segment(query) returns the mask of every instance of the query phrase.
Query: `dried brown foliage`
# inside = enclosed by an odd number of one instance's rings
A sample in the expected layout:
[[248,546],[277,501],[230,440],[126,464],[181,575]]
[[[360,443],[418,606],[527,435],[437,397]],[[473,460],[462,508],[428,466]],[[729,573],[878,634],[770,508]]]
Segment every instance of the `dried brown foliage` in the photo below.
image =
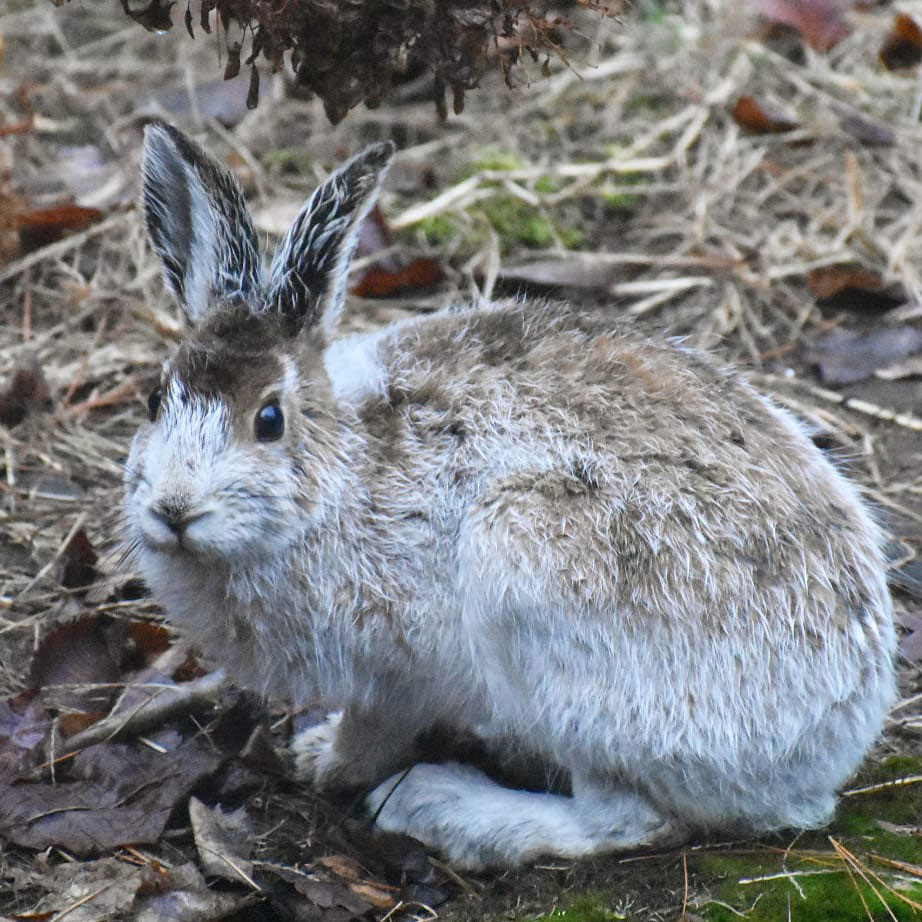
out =
[[[394,84],[425,71],[434,76],[434,101],[442,118],[447,114],[448,96],[456,114],[462,112],[465,93],[475,88],[492,60],[498,62],[507,78],[523,53],[533,58],[559,54],[558,31],[570,28],[566,20],[546,15],[549,3],[533,0],[284,0],[198,0],[198,16],[193,14],[194,5],[185,8],[184,26],[192,38],[198,30],[211,33],[214,11],[227,44],[226,80],[237,76],[243,64],[252,67],[247,102],[252,108],[258,103],[260,78],[255,64],[262,59],[275,70],[283,68],[286,52],[298,84],[321,98],[329,120],[336,124],[360,101],[374,109],[387,97]],[[164,0],[121,0],[126,13],[149,30],[164,31],[172,27],[171,3]],[[582,7],[610,17],[620,10],[620,4],[581,0]]]

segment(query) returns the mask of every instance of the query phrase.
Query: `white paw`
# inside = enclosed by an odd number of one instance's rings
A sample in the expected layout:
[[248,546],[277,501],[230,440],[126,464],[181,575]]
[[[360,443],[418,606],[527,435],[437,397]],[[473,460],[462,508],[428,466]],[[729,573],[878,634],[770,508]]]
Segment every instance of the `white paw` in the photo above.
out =
[[512,866],[549,854],[569,858],[650,844],[672,833],[669,823],[645,799],[630,791],[609,791],[604,798],[593,800],[504,788],[470,766],[451,764],[416,764],[409,772],[396,774],[378,786],[367,798],[367,808],[383,830],[409,835],[440,851],[447,860],[458,867],[475,870],[491,866]]
[[328,715],[327,719],[298,733],[292,740],[290,747],[295,759],[295,772],[298,778],[320,789],[333,783],[341,764],[335,750],[335,746],[343,713],[339,711]]
[[505,829],[497,834],[496,825],[505,826],[507,820],[500,818],[507,808],[506,797],[519,794],[498,787],[475,768],[454,763],[444,764],[415,764],[408,772],[397,773],[378,786],[366,799],[366,807],[384,831],[406,834],[439,851],[449,862],[462,869],[477,870],[492,865],[515,864],[520,857],[515,843],[502,841]]

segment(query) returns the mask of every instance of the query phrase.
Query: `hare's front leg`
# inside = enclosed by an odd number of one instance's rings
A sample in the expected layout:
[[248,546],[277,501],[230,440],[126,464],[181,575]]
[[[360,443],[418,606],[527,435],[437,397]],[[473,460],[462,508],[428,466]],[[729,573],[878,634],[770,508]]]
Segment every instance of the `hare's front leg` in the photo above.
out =
[[299,778],[318,788],[341,788],[373,785],[411,761],[415,737],[424,728],[408,709],[402,710],[392,704],[392,708],[367,710],[354,705],[332,714],[324,721],[297,734],[292,741],[291,748],[295,758],[295,772]]
[[400,773],[381,784],[369,797],[366,805],[384,830],[410,835],[437,849],[456,867],[474,870],[491,866],[514,865],[546,854],[572,858],[605,852],[645,846],[679,838],[683,830],[641,795],[623,785],[596,782],[574,775],[573,797],[503,788],[475,768],[455,763],[415,765],[408,773]]

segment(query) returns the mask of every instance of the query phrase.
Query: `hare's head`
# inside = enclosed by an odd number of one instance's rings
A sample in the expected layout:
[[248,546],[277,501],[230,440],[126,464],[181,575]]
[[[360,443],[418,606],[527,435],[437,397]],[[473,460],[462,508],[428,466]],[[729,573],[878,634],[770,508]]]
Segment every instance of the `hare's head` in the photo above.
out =
[[148,400],[149,421],[135,437],[128,466],[126,504],[132,539],[142,550],[223,558],[270,554],[294,539],[322,513],[324,497],[335,495],[343,448],[321,356],[341,312],[349,263],[361,220],[369,210],[394,149],[391,143],[373,145],[344,165],[314,192],[285,236],[264,276],[255,232],[240,189],[232,175],[176,129],[159,122],[146,128],[143,165],[143,207],[150,239],[162,263],[165,280],[186,316],[191,332],[163,367],[161,379]]

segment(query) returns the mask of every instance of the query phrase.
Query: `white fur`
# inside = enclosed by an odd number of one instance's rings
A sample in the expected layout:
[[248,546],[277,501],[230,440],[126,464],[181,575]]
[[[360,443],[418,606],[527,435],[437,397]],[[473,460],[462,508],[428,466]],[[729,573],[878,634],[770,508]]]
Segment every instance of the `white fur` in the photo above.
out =
[[[857,491],[809,440],[796,421],[715,360],[558,305],[508,304],[432,315],[328,345],[323,353],[282,344],[280,394],[291,425],[285,440],[263,444],[229,421],[258,407],[258,394],[234,409],[220,397],[199,398],[170,372],[158,422],[142,427],[131,448],[125,510],[142,572],[169,614],[241,683],[343,712],[294,742],[299,771],[315,784],[367,784],[382,827],[417,836],[461,867],[519,863],[546,852],[572,857],[670,840],[702,828],[759,830],[822,825],[834,809],[836,794],[876,738],[894,694],[894,631],[880,533]],[[529,753],[571,776],[573,796],[506,790],[470,766],[413,764],[413,738],[437,724],[476,734],[508,759]],[[162,502],[181,503],[191,517],[182,543],[166,535],[155,513]],[[295,312],[299,292],[275,292]]]
[[390,333],[390,329],[371,333],[357,334],[334,340],[324,351],[324,363],[335,398],[345,403],[356,404],[368,399],[385,396],[387,374],[379,354],[380,341]]

